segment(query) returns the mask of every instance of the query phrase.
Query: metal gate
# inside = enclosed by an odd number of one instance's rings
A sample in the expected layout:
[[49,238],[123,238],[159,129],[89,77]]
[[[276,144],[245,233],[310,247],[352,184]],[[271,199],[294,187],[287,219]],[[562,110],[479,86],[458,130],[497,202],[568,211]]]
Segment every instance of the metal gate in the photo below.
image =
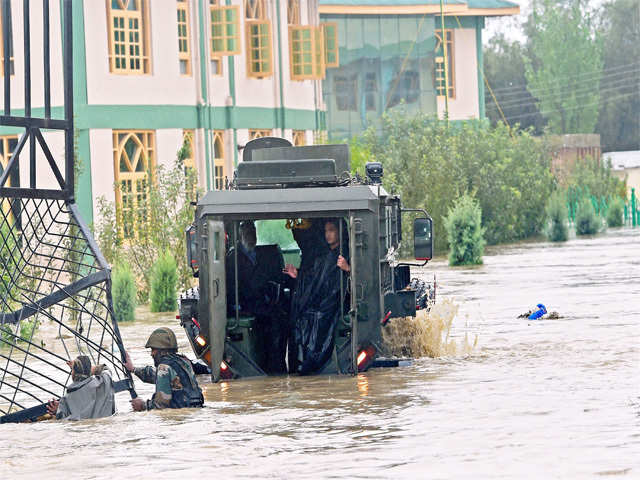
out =
[[[93,364],[106,364],[110,369],[118,391],[127,390],[135,397],[131,376],[123,366],[124,350],[117,323],[113,316],[110,269],[79,212],[74,200],[75,180],[73,104],[72,0],[54,2],[61,6],[62,32],[62,82],[64,94],[64,118],[52,117],[51,84],[58,85],[51,77],[51,41],[49,0],[22,0],[24,70],[22,80],[13,69],[13,32],[10,0],[2,0],[2,25],[4,105],[0,125],[25,129],[5,167],[0,167],[0,422],[35,420],[45,413],[45,402],[54,397],[61,397],[71,379],[67,361],[80,354],[89,356]],[[37,82],[43,84],[41,104],[36,108],[32,101],[32,55],[42,58],[43,78]],[[64,161],[61,169],[43,135],[43,131],[64,132]],[[43,37],[41,45],[31,45],[31,17],[41,14]],[[24,105],[19,109],[12,108],[12,100],[18,104],[11,88],[24,91]],[[28,156],[22,153],[28,143]],[[19,178],[27,171],[28,179]]]

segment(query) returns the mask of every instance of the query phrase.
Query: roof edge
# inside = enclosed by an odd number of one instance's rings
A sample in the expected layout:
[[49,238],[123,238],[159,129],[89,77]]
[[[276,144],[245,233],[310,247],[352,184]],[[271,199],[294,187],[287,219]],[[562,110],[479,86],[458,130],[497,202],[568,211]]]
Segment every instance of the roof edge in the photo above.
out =
[[[319,14],[326,14],[365,15],[381,15],[392,14],[399,15],[432,14],[441,14],[440,6],[431,4],[413,5],[361,5],[339,4],[333,4],[331,5],[319,5]],[[512,7],[490,8],[470,8],[465,4],[446,4],[443,9],[444,15],[475,16],[497,16],[518,15],[520,12],[520,6],[516,5]]]
[[[345,4],[341,5],[319,5],[319,14],[340,14],[363,15],[375,15],[396,14],[400,15],[423,14],[440,13],[440,5],[434,5],[350,5]],[[467,5],[461,4],[450,4],[444,6],[444,14],[460,14],[468,10]]]

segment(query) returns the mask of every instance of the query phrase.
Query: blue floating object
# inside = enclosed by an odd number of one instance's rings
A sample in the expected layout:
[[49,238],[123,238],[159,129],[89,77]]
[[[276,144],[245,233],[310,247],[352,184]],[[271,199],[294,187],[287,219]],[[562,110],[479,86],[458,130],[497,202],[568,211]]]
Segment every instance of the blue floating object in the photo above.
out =
[[529,315],[528,319],[531,320],[535,320],[540,318],[547,313],[546,307],[542,304],[537,304],[538,310]]

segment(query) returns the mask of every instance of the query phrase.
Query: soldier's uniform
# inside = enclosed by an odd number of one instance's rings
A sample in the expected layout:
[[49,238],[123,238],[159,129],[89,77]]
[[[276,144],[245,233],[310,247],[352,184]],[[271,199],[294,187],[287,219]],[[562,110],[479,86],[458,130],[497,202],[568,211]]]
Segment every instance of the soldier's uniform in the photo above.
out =
[[151,399],[146,403],[147,410],[154,409],[196,407],[200,407],[204,404],[201,390],[198,385],[191,363],[186,357],[175,353],[171,353],[162,357],[156,371],[153,366],[149,366],[135,369],[134,374],[144,382],[156,385],[156,390]]
[[202,407],[204,402],[202,392],[197,382],[191,362],[185,357],[176,353],[177,343],[175,335],[171,329],[165,327],[154,330],[144,348],[152,348],[162,351],[169,351],[156,360],[157,369],[151,366],[133,369],[136,376],[146,383],[155,383],[156,390],[151,399],[146,401],[146,409]]

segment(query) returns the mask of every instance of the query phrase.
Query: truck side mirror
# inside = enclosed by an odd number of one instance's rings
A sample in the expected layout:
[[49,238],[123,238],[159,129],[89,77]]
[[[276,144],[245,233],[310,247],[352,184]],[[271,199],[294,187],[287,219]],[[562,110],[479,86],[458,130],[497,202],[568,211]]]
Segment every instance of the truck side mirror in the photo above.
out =
[[197,250],[196,237],[196,226],[193,224],[186,229],[186,245],[187,261],[190,268],[192,269],[194,277],[198,275],[198,261],[196,255]]
[[414,258],[417,260],[430,260],[433,256],[433,246],[432,242],[433,234],[433,222],[431,218],[415,218],[413,226],[414,248]]

